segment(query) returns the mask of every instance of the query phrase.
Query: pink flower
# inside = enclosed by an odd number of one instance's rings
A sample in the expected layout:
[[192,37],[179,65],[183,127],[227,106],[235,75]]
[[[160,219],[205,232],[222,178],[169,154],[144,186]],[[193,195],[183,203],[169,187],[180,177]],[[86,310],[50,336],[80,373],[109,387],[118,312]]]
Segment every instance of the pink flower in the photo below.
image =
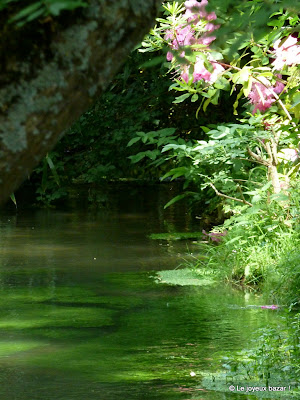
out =
[[189,66],[185,65],[182,70],[181,75],[180,75],[183,81],[184,80],[187,84],[189,80]]
[[198,22],[201,17],[201,19],[205,19],[208,21],[214,20],[217,18],[215,12],[209,13],[206,12],[205,8],[208,3],[208,1],[206,0],[202,0],[200,3],[196,0],[189,0],[184,3],[186,10],[186,11],[184,15],[190,23],[191,21],[195,22]]
[[[217,18],[215,12],[209,13],[205,12],[205,8],[208,3],[208,0],[202,0],[200,4],[197,0],[191,0],[185,2],[186,11],[184,15],[188,22],[196,24],[200,19],[208,21],[212,21]],[[213,24],[212,22],[208,22],[205,26],[206,33],[196,41],[200,44],[208,45],[217,38],[208,34],[212,33],[215,30],[219,28],[220,25]]]
[[[216,62],[212,61],[211,64],[214,70],[212,73],[207,70],[204,65],[204,62],[202,58],[198,57],[196,62],[194,66],[193,78],[193,82],[197,82],[198,81],[203,80],[206,82],[213,83],[217,80],[219,76],[224,70],[224,69],[221,65]],[[188,82],[188,73],[189,67],[186,67],[183,71],[181,75],[181,78],[187,82]]]
[[275,99],[267,88],[261,84],[259,83],[254,83],[256,84],[252,84],[252,88],[248,96],[250,98],[250,102],[255,105],[254,106],[253,113],[254,115],[257,110],[259,110],[262,112],[266,111],[275,101]]
[[297,39],[291,36],[289,36],[281,45],[279,44],[283,41],[279,38],[274,44],[275,55],[276,57],[274,61],[273,60],[273,65],[276,70],[280,70],[286,65],[300,64],[300,47],[297,43]]
[[[189,24],[187,25],[181,25],[176,28],[175,32],[170,30],[165,33],[165,38],[168,42],[172,50],[181,50],[180,57],[184,57],[185,55],[184,47],[199,44],[206,46],[211,45],[209,44],[217,38],[211,35],[213,31],[219,28],[219,25],[215,25],[214,23],[207,21],[212,21],[216,19],[216,15],[214,12],[210,13],[206,12],[205,8],[208,3],[208,0],[203,0],[200,2],[196,0],[189,0],[184,3],[185,5],[186,11],[184,15]],[[204,66],[203,58],[198,57],[194,66],[193,77],[193,83],[202,80],[213,83],[217,80],[219,75],[224,71],[223,67],[215,61],[211,60],[213,72],[208,71]],[[198,23],[201,19],[206,20],[205,33],[196,39],[194,25]],[[180,65],[180,76],[184,81],[188,82],[190,65]],[[166,57],[168,61],[172,61],[173,57],[173,53],[169,50]]]
[[194,66],[193,78],[194,76],[193,82],[196,82],[203,79],[204,81],[209,82],[212,74],[205,68],[203,59],[201,58],[197,58],[197,60]]
[[186,27],[178,26],[180,27],[176,28],[175,35],[173,32],[169,31],[166,32],[165,39],[167,40],[171,39],[172,40],[170,45],[172,49],[179,49],[179,47],[181,47],[193,44],[197,41],[196,40],[194,36],[194,30],[189,26],[184,26]]
[[[169,31],[166,32],[165,39],[167,40],[171,39],[170,46],[172,49],[177,50],[182,47],[187,46],[194,44],[196,40],[194,36],[194,30],[189,26],[184,26],[186,27],[179,26],[176,30],[175,35],[173,32]],[[170,61],[173,59],[173,55],[170,51],[167,54],[167,60]],[[181,57],[184,57],[184,50],[181,54]]]
[[184,5],[186,9],[186,11],[184,15],[189,21],[195,20],[198,17],[203,18],[205,17],[205,7],[207,4],[207,0],[204,0],[200,3],[196,0],[185,1]]
[[298,150],[290,148],[284,148],[286,149],[281,149],[279,153],[278,152],[278,157],[280,160],[281,158],[283,162],[290,161],[294,162],[295,161],[299,158]]
[[225,70],[223,66],[216,62],[212,61],[212,65],[214,69],[213,73],[211,75],[210,79],[210,83],[214,83]]
[[220,25],[217,25],[213,23],[210,22],[206,24],[205,27],[206,32],[212,33],[210,32],[212,32],[220,27]]
[[[253,115],[258,109],[263,112],[267,110],[276,100],[274,96],[274,92],[278,94],[284,90],[285,85],[282,83],[277,81],[274,87],[271,87],[271,83],[266,78],[262,77],[260,79],[261,82],[256,81],[252,83],[252,87],[250,92],[248,96],[251,102],[254,106]],[[279,74],[278,77],[282,77]]]
[[[277,81],[273,89],[273,91],[277,94],[278,94],[282,93],[285,88],[285,85],[281,82]],[[281,78],[281,75],[278,75],[279,78]]]
[[168,51],[166,57],[167,61],[171,61],[173,58],[173,54],[172,53]]
[[197,40],[197,43],[200,44],[207,46],[211,44],[210,43],[214,41],[217,38],[214,36],[208,36],[204,34],[204,35]]

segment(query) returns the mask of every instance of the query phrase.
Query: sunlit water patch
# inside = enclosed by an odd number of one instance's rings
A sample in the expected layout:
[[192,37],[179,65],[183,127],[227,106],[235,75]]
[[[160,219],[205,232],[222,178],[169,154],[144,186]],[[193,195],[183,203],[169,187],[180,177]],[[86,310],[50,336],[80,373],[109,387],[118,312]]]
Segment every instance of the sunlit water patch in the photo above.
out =
[[137,205],[129,195],[113,212],[77,210],[66,211],[42,210],[14,216],[3,214],[1,218],[0,321],[0,400],[54,400],[184,399],[206,399],[211,400],[239,398],[239,395],[228,392],[219,393],[201,386],[201,373],[216,371],[221,354],[238,350],[249,344],[252,335],[259,327],[271,324],[276,320],[278,311],[246,306],[260,304],[258,299],[223,285],[203,286],[180,286],[155,283],[156,271],[175,268],[187,251],[198,251],[186,242],[168,242],[151,241],[148,237],[151,232],[166,231],[166,225],[178,231],[188,230],[189,224],[181,218],[177,221],[173,213],[163,217],[163,198],[158,190],[149,209],[149,199]]

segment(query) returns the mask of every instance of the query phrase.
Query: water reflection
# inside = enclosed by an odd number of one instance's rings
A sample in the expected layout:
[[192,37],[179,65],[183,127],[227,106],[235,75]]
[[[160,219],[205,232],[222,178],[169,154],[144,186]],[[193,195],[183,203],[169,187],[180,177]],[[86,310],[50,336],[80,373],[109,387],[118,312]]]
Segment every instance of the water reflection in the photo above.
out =
[[[166,224],[179,231],[190,227],[181,208],[177,209],[178,221],[174,209],[163,215],[163,206],[169,195],[164,188],[145,195],[120,192],[114,195],[114,211],[77,209],[72,211],[42,210],[21,214],[13,218],[3,215],[1,220],[0,321],[0,399],[30,400],[123,399],[173,399],[204,398],[210,400],[240,398],[236,395],[197,391],[201,371],[219,368],[217,355],[227,350],[233,351],[243,347],[249,340],[252,332],[275,318],[275,314],[255,308],[241,308],[258,300],[226,287],[209,288],[193,287],[172,287],[155,284],[151,276],[155,270],[176,267],[182,254],[187,250],[186,243],[173,243],[171,247],[147,238],[150,233],[165,231]],[[195,370],[194,378],[189,374]]]

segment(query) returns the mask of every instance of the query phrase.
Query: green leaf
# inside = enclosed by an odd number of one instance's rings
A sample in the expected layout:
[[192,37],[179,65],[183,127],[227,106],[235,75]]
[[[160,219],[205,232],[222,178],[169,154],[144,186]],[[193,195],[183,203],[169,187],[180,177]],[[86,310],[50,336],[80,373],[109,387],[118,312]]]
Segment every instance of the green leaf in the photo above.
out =
[[45,192],[47,187],[48,175],[48,169],[47,162],[46,158],[44,158],[43,163],[43,169],[41,187],[42,192]]
[[217,81],[214,83],[214,87],[218,89],[220,89],[226,91],[230,90],[230,84],[225,77],[219,77]]
[[283,26],[284,22],[283,20],[281,21],[277,19],[278,20],[273,20],[267,23],[268,26],[271,26],[281,28]]
[[291,105],[291,108],[293,108],[297,106],[299,103],[300,105],[300,92],[296,92],[293,97],[293,101]]
[[[36,19],[45,14],[45,10],[42,8],[39,9],[35,12],[34,12],[27,17],[26,20],[27,23]],[[23,23],[19,23],[16,25],[21,26],[23,25]]]
[[185,194],[181,194],[176,196],[169,201],[164,207],[165,210],[167,208],[176,202],[184,198],[189,194],[187,193],[183,193]]
[[145,152],[141,152],[137,154],[132,156],[129,156],[129,160],[130,159],[132,163],[136,163],[142,160],[145,156]]
[[280,193],[276,194],[278,193],[271,195],[270,198],[271,201],[279,202],[288,201],[290,200],[290,197],[282,193]]
[[176,129],[177,128],[166,128],[162,129],[157,131],[157,132],[159,135],[160,136],[166,136],[173,135],[175,133]]
[[177,150],[178,149],[182,150],[186,150],[187,146],[184,144],[181,145],[177,144],[167,144],[162,150],[162,152],[165,152],[171,149]]
[[207,108],[211,101],[211,98],[207,98],[209,99],[206,99],[203,105],[203,111],[205,112]]
[[243,88],[243,92],[245,97],[249,97],[248,96],[251,90],[252,86],[253,79],[250,75],[248,81],[245,82]]
[[214,71],[214,69],[212,65],[209,61],[205,60],[204,63],[204,67],[211,73],[215,72]]
[[205,126],[201,126],[201,129],[206,133],[210,132],[211,130],[211,129]]
[[47,163],[52,173],[56,183],[59,187],[60,184],[60,180],[58,175],[57,172],[56,168],[50,156],[47,154],[45,158],[46,158]]
[[145,62],[138,67],[141,68],[148,68],[153,67],[157,65],[161,64],[166,61],[166,57],[164,56],[157,56]]
[[226,241],[225,245],[227,246],[235,242],[239,241],[242,237],[243,236],[237,236],[232,239],[228,241]]
[[171,138],[172,139],[174,139],[177,137],[175,136],[170,136],[166,137],[161,137],[157,142],[157,147],[159,147],[163,145],[165,145],[169,143],[170,143]]
[[61,11],[66,10],[73,10],[79,7],[87,7],[88,4],[81,1],[59,0],[57,1],[48,1],[47,3],[47,7],[49,11],[52,15],[57,16],[59,15]]
[[187,98],[191,96],[191,94],[190,93],[186,93],[176,98],[173,102],[173,103],[177,104],[175,103],[180,103],[187,99]]
[[237,84],[243,84],[248,81],[251,70],[251,68],[249,67],[244,67],[242,70],[232,75],[232,81]]
[[17,208],[17,204],[16,200],[15,195],[13,192],[10,196],[10,197],[12,201],[15,205],[16,209]]
[[210,137],[213,139],[218,139],[218,140],[226,136],[231,133],[229,128],[227,126],[225,130],[222,129],[222,131],[218,130],[211,131]]
[[162,180],[166,179],[167,177],[172,176],[172,180],[177,178],[181,176],[183,176],[189,171],[187,167],[177,167],[179,168],[174,168],[165,174],[161,179]]
[[220,92],[218,89],[217,91],[213,96],[211,99],[211,103],[214,105],[217,105],[218,103]]
[[127,145],[127,147],[129,147],[133,145],[135,143],[141,139],[140,135],[139,137],[135,137],[130,140]]
[[199,97],[198,94],[194,94],[191,98],[191,102],[196,102],[197,101]]
[[13,22],[18,21],[29,16],[31,14],[40,8],[43,8],[41,9],[45,10],[45,8],[41,1],[38,1],[38,2],[31,4],[20,11],[11,18],[10,18],[8,22],[10,23]]
[[223,60],[224,57],[222,53],[215,51],[211,51],[210,54],[213,60],[220,61],[218,60]]
[[237,109],[239,102],[239,100],[243,94],[243,93],[244,92],[240,91],[237,96],[236,100],[233,105],[233,109],[234,109],[233,113],[234,115],[238,115]]
[[145,152],[145,155],[152,160],[155,160],[160,153],[160,151],[158,150],[149,150]]

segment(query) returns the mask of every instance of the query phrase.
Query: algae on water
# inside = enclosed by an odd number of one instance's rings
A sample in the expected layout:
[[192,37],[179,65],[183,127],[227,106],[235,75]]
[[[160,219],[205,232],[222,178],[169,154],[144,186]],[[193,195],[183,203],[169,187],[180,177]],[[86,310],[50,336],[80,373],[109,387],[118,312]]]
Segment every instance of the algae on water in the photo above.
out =
[[182,269],[168,270],[160,271],[157,275],[156,282],[161,283],[165,283],[171,285],[175,285],[186,286],[190,285],[197,286],[208,286],[217,283],[217,275],[216,271],[210,270],[199,269],[195,270],[187,268]]
[[203,237],[203,233],[201,232],[172,232],[170,233],[153,233],[149,235],[149,238],[155,240],[176,240],[195,239],[202,239]]

